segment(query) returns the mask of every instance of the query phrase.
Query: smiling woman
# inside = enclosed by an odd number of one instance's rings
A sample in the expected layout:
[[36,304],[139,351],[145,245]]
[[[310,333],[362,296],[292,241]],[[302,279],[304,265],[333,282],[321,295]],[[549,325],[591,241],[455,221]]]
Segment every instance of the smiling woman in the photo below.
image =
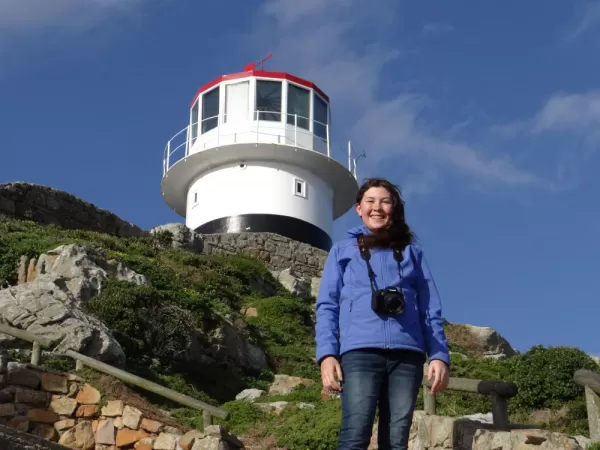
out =
[[316,357],[319,364],[324,388],[341,392],[342,406],[342,421],[338,450],[366,450],[369,445],[376,409],[379,405],[378,445],[380,449],[407,450],[408,437],[419,388],[422,382],[424,361],[429,357],[428,378],[435,377],[431,392],[439,392],[447,388],[450,362],[448,344],[443,327],[440,300],[430,272],[424,260],[423,253],[413,242],[414,236],[405,220],[404,203],[398,189],[386,179],[369,179],[360,188],[356,200],[356,210],[364,224],[349,231],[349,238],[334,244],[326,261],[316,303]]

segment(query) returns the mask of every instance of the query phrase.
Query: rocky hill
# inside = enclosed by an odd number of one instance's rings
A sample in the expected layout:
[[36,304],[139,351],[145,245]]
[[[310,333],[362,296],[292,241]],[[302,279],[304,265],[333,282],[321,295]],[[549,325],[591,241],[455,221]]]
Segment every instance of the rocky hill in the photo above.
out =
[[[75,374],[74,362],[60,355],[68,347],[232,412],[229,419],[214,421],[241,439],[248,449],[335,449],[340,417],[339,400],[321,392],[319,373],[314,360],[314,298],[326,253],[275,235],[253,234],[198,236],[176,223],[145,232],[123,232],[125,225],[103,229],[94,222],[77,226],[49,218],[52,202],[25,197],[29,219],[41,218],[34,206],[43,203],[44,219],[39,223],[7,214],[11,207],[3,196],[7,189],[0,186],[0,210],[4,209],[4,219],[0,219],[0,321],[41,335],[52,341],[52,349],[43,356],[44,367]],[[588,436],[586,408],[582,390],[572,382],[573,372],[584,367],[598,372],[597,363],[579,349],[535,347],[519,355],[504,337],[488,327],[445,323],[452,349],[453,376],[516,382],[520,393],[509,402],[511,422],[541,429],[534,440],[549,449],[585,448],[586,438],[568,436]],[[78,406],[61,420],[90,421],[82,427],[95,436],[101,423],[105,439],[142,437],[153,446],[162,432],[167,450],[175,450],[175,442],[189,430],[202,427],[202,414],[91,373],[76,373],[98,389],[104,400],[123,400],[138,412],[137,428],[116,429],[117,418],[101,414],[102,405],[97,404],[95,420],[77,416]],[[437,417],[417,414],[411,435],[411,449],[489,448],[490,442],[504,439],[512,444],[493,448],[528,448],[531,433],[489,433],[490,400],[483,396],[449,391],[437,397]],[[0,333],[0,343],[15,364],[28,358],[31,347]],[[31,411],[16,400],[13,386],[9,400],[16,405],[0,423],[22,426]],[[44,431],[58,441],[73,427],[52,431],[29,420],[25,430],[31,433]],[[154,435],[140,426],[142,418],[162,424]],[[457,446],[455,432],[458,417],[468,446]],[[23,186],[10,184],[11,195]],[[44,189],[28,185],[30,192]],[[421,396],[417,408],[424,408]],[[98,448],[113,448],[107,443]]]

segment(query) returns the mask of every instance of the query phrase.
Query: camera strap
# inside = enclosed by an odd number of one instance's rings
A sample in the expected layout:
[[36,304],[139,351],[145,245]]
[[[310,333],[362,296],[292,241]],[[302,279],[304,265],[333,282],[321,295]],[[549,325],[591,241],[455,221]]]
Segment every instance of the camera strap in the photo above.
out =
[[[363,235],[357,236],[357,242],[361,257],[366,263],[371,287],[371,289],[374,293],[377,290],[375,280],[375,274],[370,263],[371,254],[369,250],[364,245]],[[397,248],[393,248],[394,257],[398,264],[398,268],[400,272],[400,265],[402,261],[402,255],[401,251]]]

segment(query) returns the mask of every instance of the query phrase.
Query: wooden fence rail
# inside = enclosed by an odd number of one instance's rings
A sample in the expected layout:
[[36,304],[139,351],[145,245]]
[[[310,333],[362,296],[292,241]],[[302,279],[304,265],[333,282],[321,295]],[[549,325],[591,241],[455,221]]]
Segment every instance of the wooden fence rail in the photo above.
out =
[[[448,390],[472,393],[476,393],[490,396],[492,405],[492,409],[493,425],[494,429],[501,431],[509,431],[508,400],[513,397],[519,392],[515,383],[509,382],[472,379],[462,378],[450,377],[449,380]],[[425,377],[423,378],[424,398],[424,408],[426,414],[435,415],[436,409],[435,395],[430,394],[430,388],[433,382],[429,380]]]
[[[85,366],[114,377],[126,383],[134,385],[148,391],[159,395],[188,407],[203,411],[204,427],[208,426],[212,424],[212,416],[214,416],[225,419],[229,417],[229,412],[223,409],[215,407],[206,403],[130,373],[90,357],[81,354],[72,350],[68,350],[63,354],[70,357],[76,361],[76,369],[80,370]],[[0,323],[0,333],[6,334],[33,344],[31,356],[31,365],[39,365],[41,358],[41,354],[42,348],[46,349],[51,347],[51,341],[48,339],[30,332],[12,327],[6,324]]]
[[600,442],[600,374],[586,369],[580,369],[574,373],[574,382],[580,386],[584,387],[585,393],[590,439],[594,442]]

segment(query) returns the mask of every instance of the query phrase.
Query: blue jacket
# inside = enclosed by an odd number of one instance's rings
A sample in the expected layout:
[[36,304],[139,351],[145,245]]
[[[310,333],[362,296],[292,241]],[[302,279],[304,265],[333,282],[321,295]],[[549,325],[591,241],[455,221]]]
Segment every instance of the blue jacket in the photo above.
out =
[[333,245],[326,261],[316,303],[316,357],[319,364],[324,357],[332,355],[338,357],[349,350],[361,348],[406,349],[418,351],[428,355],[430,360],[438,359],[450,364],[447,338],[444,334],[441,304],[433,278],[424,260],[422,251],[414,244],[407,246],[403,252],[403,260],[400,265],[402,278],[392,249],[371,249],[371,265],[375,274],[376,289],[381,289],[391,285],[402,288],[406,303],[405,311],[398,317],[378,315],[371,308],[372,293],[366,264],[360,255],[356,241],[356,236],[370,232],[365,226],[360,226],[347,231],[350,237]]

